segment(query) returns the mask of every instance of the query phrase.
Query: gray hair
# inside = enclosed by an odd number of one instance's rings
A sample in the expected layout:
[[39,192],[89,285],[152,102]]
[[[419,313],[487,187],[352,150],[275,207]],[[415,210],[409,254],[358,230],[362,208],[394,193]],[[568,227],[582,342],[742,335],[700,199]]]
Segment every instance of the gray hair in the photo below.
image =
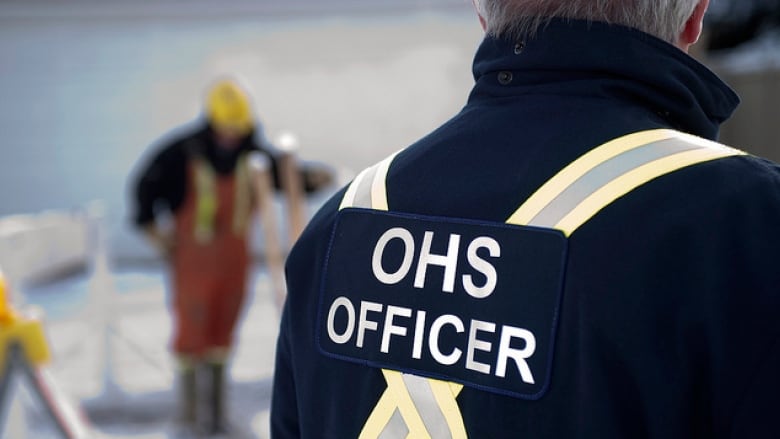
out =
[[490,35],[515,38],[534,33],[552,18],[578,19],[624,25],[648,33],[673,44],[677,42],[686,22],[693,12],[699,0],[476,0],[477,6],[480,13],[487,22],[487,31]]

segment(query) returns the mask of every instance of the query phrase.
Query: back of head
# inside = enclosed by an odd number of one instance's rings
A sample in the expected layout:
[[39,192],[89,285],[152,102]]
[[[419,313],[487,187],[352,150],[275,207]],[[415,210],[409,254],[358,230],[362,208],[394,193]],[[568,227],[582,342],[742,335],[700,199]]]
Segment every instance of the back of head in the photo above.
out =
[[511,38],[518,38],[533,33],[552,18],[577,19],[623,25],[637,29],[674,44],[699,0],[475,0],[478,10],[487,23],[487,31],[490,35]]
[[253,129],[254,123],[254,117],[249,97],[245,90],[235,81],[231,79],[220,79],[211,85],[207,93],[205,108],[206,117],[213,128],[222,131],[229,131],[241,135],[245,135]]

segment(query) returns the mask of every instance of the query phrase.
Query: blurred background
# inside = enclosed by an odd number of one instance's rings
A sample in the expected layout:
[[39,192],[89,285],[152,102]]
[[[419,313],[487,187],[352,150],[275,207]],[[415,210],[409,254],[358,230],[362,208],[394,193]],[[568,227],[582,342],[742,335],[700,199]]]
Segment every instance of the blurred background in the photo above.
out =
[[[221,0],[68,0],[0,0],[0,263],[17,306],[34,305],[43,310],[53,361],[46,367],[65,398],[98,437],[166,437],[173,410],[173,366],[167,347],[170,328],[165,278],[159,258],[132,227],[130,181],[153,148],[200,117],[206,87],[216,76],[231,74],[247,85],[267,138],[274,144],[294,144],[298,159],[322,164],[333,172],[335,182],[305,199],[306,217],[358,171],[422,136],[460,110],[472,85],[471,60],[482,35],[469,0]],[[743,105],[722,130],[721,141],[779,161],[774,106],[780,96],[779,0],[712,0],[706,34],[694,55],[725,78],[743,98]],[[231,367],[231,419],[239,427],[234,437],[267,438],[267,416],[277,317],[263,260],[263,240],[257,232],[253,247],[258,260]],[[9,388],[16,405],[7,405],[3,437],[43,437],[47,416],[30,387],[22,384]],[[289,249],[288,220],[283,199],[275,199],[283,249]]]

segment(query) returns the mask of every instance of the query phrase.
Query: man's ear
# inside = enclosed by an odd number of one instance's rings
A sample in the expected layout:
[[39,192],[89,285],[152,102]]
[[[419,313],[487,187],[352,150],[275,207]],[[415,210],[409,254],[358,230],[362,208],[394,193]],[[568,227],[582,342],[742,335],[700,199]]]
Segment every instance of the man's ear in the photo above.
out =
[[699,0],[693,12],[686,22],[684,27],[678,39],[677,46],[684,51],[687,52],[691,45],[697,42],[702,32],[704,16],[709,4],[709,0]]
[[487,27],[487,24],[483,16],[479,13],[479,9],[476,2],[479,0],[472,0],[472,3],[477,14],[480,23],[484,31]]

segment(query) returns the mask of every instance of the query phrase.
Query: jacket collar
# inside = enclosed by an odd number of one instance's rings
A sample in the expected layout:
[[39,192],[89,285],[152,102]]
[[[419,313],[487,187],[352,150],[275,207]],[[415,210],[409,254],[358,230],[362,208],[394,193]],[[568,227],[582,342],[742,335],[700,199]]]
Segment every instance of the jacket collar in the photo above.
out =
[[487,96],[502,96],[533,93],[575,94],[637,102],[665,118],[674,128],[712,139],[716,139],[719,125],[731,115],[739,103],[737,95],[710,70],[674,46],[643,32],[621,26],[587,22],[554,20],[532,37],[522,41],[512,41],[487,37],[477,51],[473,66],[473,73],[477,83],[470,97],[470,103]]

